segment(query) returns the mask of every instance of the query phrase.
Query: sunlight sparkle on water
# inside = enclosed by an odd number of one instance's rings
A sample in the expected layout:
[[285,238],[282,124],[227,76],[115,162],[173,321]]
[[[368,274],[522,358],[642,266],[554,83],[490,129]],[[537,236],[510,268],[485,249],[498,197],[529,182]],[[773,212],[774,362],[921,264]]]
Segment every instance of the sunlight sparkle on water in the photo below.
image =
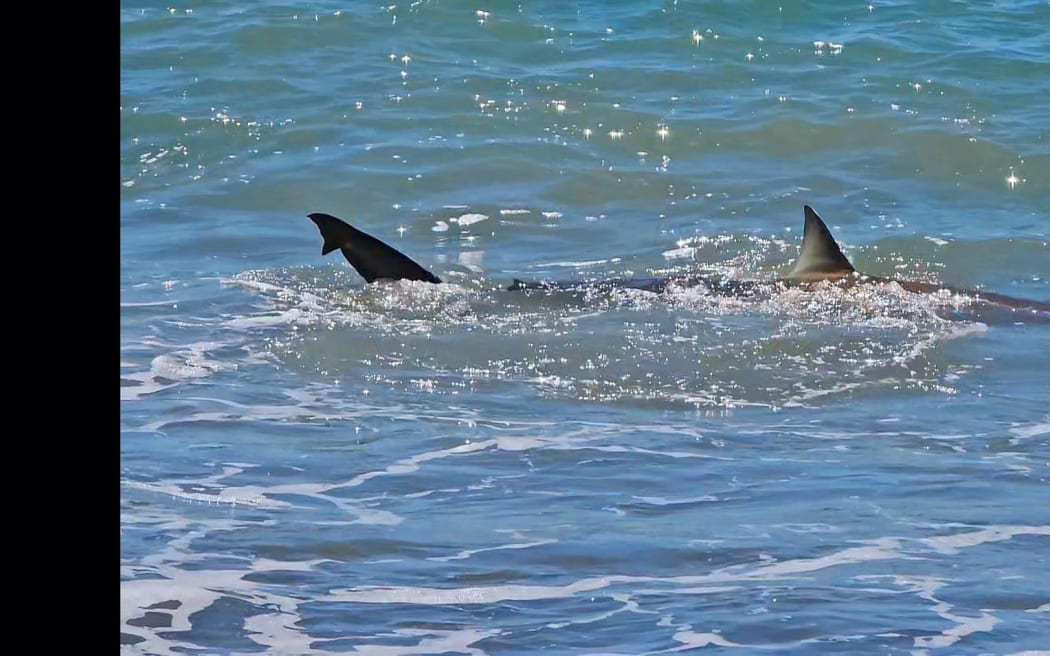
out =
[[1024,182],[1024,178],[1018,178],[1012,169],[1011,169],[1008,177],[1006,177],[1006,182],[1008,186],[1011,190],[1016,188],[1020,183]]

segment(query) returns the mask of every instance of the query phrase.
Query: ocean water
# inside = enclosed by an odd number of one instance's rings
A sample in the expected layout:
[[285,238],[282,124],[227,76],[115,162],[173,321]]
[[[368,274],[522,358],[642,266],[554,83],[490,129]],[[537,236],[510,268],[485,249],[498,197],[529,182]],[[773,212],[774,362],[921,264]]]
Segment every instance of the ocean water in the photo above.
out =
[[[1050,4],[1043,2],[460,2],[121,2],[120,652],[132,654],[652,654],[676,652],[810,654],[1050,654],[1050,320],[1028,312],[981,312],[964,296],[911,294],[892,284],[729,299],[688,288],[662,293],[594,288],[548,295],[503,291],[512,280],[575,280],[694,273],[753,279],[782,276],[798,252],[804,203],[821,213],[858,270],[1050,300]],[[309,212],[333,213],[400,249],[448,282],[365,284],[337,252],[325,257]]]

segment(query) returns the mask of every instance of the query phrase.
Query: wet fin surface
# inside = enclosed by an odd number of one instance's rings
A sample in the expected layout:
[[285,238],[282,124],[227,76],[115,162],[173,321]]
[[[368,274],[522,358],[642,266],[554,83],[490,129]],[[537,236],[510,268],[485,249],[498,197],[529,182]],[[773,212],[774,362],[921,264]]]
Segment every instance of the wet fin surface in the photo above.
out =
[[317,225],[324,240],[322,255],[326,255],[334,250],[340,250],[351,265],[368,283],[383,279],[398,280],[415,280],[433,283],[441,283],[440,278],[397,250],[380,240],[357,229],[338,218],[324,213],[312,213],[307,216]]
[[846,274],[856,270],[842,253],[838,245],[823,221],[810,206],[806,204],[804,208],[805,220],[803,242],[798,259],[787,277],[794,279]]

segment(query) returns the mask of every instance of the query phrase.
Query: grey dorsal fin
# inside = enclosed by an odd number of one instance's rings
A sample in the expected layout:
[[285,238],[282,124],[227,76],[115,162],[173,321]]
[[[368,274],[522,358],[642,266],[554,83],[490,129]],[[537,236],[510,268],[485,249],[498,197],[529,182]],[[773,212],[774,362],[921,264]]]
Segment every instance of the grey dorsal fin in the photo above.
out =
[[338,218],[324,213],[314,213],[307,215],[318,227],[323,238],[322,256],[339,249],[350,264],[368,283],[381,279],[397,280],[402,279],[441,283],[439,278],[397,250],[376,238],[355,228]]
[[843,254],[824,222],[809,205],[805,205],[805,221],[803,242],[799,256],[788,277],[797,278],[816,276],[823,274],[841,274],[856,271]]

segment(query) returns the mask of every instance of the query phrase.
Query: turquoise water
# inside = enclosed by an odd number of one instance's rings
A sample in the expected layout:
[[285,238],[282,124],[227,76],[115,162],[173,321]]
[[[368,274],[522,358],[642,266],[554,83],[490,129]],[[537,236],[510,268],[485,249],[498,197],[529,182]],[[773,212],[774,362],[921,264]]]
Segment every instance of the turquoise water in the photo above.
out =
[[[798,251],[804,203],[821,213],[858,270],[1048,301],[1050,289],[1050,4],[967,3],[548,2],[264,3],[121,4],[121,653],[436,654],[609,653],[1018,654],[1050,649],[1050,321],[1020,312],[977,313],[965,297],[913,295],[892,284],[728,299],[690,288],[659,295],[631,290],[526,295],[502,290],[512,279],[555,280],[698,273],[754,279],[782,276]],[[332,213],[392,244],[448,282],[364,284],[337,252],[325,257],[309,212]]]

